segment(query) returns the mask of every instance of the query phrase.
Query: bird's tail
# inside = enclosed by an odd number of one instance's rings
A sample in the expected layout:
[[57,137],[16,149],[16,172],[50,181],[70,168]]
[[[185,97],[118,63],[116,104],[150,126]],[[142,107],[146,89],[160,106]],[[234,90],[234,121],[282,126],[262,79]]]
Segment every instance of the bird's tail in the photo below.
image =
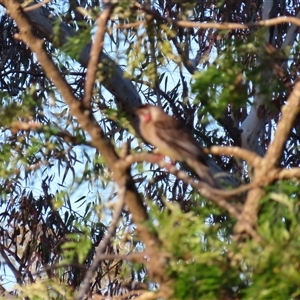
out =
[[199,180],[207,184],[212,188],[221,189],[221,187],[218,183],[214,178],[211,172],[210,173],[210,168],[206,165],[202,163],[197,161],[193,161],[191,162],[187,161],[188,164],[190,168],[192,168],[196,174]]

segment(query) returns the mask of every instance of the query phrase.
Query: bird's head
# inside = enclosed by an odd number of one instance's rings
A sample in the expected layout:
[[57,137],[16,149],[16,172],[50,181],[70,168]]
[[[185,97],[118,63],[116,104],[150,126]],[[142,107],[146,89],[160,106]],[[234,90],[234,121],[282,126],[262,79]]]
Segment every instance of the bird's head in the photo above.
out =
[[141,122],[146,123],[151,122],[149,121],[154,121],[158,120],[160,115],[162,112],[161,108],[159,108],[159,107],[147,104],[137,107],[135,111],[139,118]]

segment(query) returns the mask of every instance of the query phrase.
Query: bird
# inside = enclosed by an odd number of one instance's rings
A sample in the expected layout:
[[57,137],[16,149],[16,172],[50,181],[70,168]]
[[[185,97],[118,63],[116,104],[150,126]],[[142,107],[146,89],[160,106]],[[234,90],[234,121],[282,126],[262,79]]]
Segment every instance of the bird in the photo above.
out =
[[158,149],[161,155],[167,156],[172,160],[185,163],[196,173],[200,180],[204,182],[213,188],[219,188],[218,184],[213,177],[207,163],[208,156],[203,151],[198,143],[194,138],[191,132],[183,122],[166,113],[158,106],[148,104],[144,104],[136,108],[135,112],[139,119],[139,130],[142,137],[147,143],[151,144]]

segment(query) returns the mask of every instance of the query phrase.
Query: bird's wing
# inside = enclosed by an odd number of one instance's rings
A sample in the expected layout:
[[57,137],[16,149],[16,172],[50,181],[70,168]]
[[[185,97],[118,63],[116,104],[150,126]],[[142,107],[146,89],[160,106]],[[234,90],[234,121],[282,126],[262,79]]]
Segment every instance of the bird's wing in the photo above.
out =
[[169,118],[162,121],[155,121],[156,132],[157,136],[179,152],[188,159],[195,159],[202,163],[206,165],[206,156],[203,152],[200,145],[196,141],[188,129],[187,129],[185,124],[178,120],[172,117],[168,116]]

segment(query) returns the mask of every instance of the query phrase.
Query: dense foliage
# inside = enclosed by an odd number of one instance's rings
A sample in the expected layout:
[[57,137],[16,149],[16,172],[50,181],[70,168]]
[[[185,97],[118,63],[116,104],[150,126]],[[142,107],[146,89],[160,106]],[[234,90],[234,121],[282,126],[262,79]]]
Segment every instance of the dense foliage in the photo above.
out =
[[[300,86],[298,80],[299,60],[299,1],[119,1],[52,1],[41,6],[26,1],[0,0],[1,8],[0,31],[0,149],[1,291],[3,299],[196,299],[300,299],[300,242],[299,183],[300,176],[299,133]],[[167,172],[165,160],[155,162],[152,146],[144,143],[140,137],[134,108],[142,103],[161,105],[166,112],[183,121],[210,156],[209,164],[215,176],[226,173],[223,189],[232,189],[249,184],[248,189],[233,196],[216,194],[208,187],[202,186],[182,164],[176,164],[178,171]]]

